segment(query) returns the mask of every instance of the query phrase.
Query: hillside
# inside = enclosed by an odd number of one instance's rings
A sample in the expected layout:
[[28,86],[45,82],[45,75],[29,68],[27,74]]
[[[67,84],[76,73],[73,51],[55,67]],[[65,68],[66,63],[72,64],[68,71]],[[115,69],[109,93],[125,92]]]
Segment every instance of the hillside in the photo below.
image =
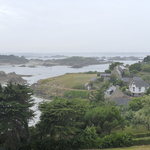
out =
[[11,55],[0,55],[0,64],[23,64],[28,62],[28,60],[24,57],[22,55],[22,57]]
[[[89,82],[93,79],[97,77],[97,74],[93,74],[79,73],[69,73],[61,76],[45,79],[38,81],[36,85],[35,83],[32,87],[34,88],[36,94],[46,98],[49,98],[55,96],[64,96],[66,92],[71,91],[81,92],[86,94],[89,93],[85,88],[85,84]],[[79,96],[79,93],[78,94]]]

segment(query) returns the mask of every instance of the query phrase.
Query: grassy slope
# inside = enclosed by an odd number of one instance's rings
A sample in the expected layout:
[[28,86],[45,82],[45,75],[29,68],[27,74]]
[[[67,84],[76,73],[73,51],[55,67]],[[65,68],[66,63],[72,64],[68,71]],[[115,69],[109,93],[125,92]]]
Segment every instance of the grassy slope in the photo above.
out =
[[[109,149],[105,149],[106,150],[150,150],[150,146],[133,146],[133,147],[119,148]],[[104,149],[100,149],[100,150],[104,150]]]
[[42,84],[49,84],[53,86],[54,85],[61,87],[68,88],[73,88],[79,85],[83,85],[83,86],[92,79],[96,78],[96,74],[91,74],[75,73],[68,73],[70,74],[66,74],[61,76],[45,79],[40,81],[39,83]]
[[[37,86],[35,88],[36,93],[40,94],[42,96],[46,95],[53,96],[63,96],[66,90],[85,90],[84,87],[85,84],[89,82],[93,79],[97,77],[97,74],[92,74],[76,73],[71,73],[60,76],[51,78],[50,78],[42,80],[39,81]],[[77,89],[77,87],[81,87],[83,89]]]
[[[125,127],[123,131],[128,132],[129,132],[134,135],[148,133],[150,133],[150,131],[146,130],[148,129],[142,125],[138,125],[135,127],[131,126],[127,127]],[[122,132],[122,130],[117,130],[117,132]]]

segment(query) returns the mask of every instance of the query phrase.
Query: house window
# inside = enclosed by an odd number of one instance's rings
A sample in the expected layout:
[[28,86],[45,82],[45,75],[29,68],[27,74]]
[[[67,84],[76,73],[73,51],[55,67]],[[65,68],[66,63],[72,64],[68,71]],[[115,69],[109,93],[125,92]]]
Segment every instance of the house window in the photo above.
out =
[[141,87],[139,87],[139,93],[141,91]]
[[133,91],[135,91],[135,87],[133,87]]

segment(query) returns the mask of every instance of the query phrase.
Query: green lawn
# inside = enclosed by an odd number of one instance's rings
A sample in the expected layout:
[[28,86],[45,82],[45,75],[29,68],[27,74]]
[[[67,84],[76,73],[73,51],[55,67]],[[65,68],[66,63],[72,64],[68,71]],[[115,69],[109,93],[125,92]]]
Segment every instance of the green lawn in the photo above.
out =
[[89,149],[92,150],[150,150],[150,146],[149,145],[147,146],[137,146],[129,147],[121,148],[117,148],[103,149]]
[[76,73],[69,73],[61,76],[55,77],[54,77],[46,79],[39,81],[40,84],[48,84],[52,86],[56,86],[61,87],[74,89],[72,88],[79,86],[84,86],[86,83],[95,78],[97,78],[97,74],[92,74]]
[[93,79],[97,78],[97,74],[93,74],[77,73],[69,73],[61,76],[45,79],[38,81],[38,84],[35,88],[34,86],[34,91],[35,91],[37,95],[42,96],[40,97],[48,98],[48,96],[64,96],[64,93],[69,90],[70,91],[78,91],[87,92],[87,90],[85,90],[85,84],[90,82]]
[[137,125],[136,127],[132,126],[125,127],[124,130],[120,130],[120,129],[114,132],[123,132],[121,131],[129,132],[134,135],[137,134],[135,135],[139,134],[150,133],[150,131],[147,130],[147,128],[141,125]]

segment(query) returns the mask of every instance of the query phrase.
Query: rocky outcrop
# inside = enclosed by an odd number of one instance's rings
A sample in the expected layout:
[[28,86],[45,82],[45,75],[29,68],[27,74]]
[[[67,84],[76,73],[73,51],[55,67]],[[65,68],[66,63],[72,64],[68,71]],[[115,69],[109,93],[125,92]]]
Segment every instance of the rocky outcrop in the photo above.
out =
[[22,78],[23,76],[24,75],[19,75],[14,72],[6,74],[4,71],[0,71],[0,83],[3,84],[8,84],[6,83],[11,82],[15,84],[23,84],[27,82],[27,81]]

